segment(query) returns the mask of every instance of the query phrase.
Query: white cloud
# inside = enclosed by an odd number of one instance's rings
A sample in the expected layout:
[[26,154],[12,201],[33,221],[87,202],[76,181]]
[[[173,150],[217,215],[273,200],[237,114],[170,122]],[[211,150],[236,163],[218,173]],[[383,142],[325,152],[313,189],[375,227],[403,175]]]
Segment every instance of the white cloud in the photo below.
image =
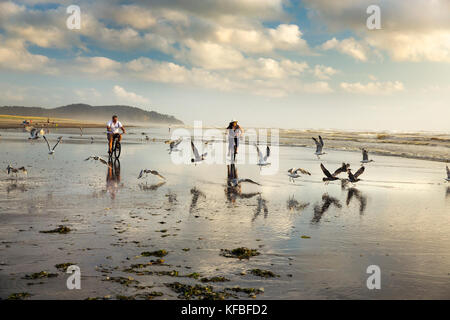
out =
[[404,90],[404,86],[402,82],[398,81],[390,81],[386,82],[370,82],[366,84],[363,84],[359,82],[351,83],[343,82],[339,85],[343,90],[347,92],[360,94],[379,95],[386,95],[402,91]]
[[324,50],[329,50],[333,49],[338,51],[344,54],[346,54],[360,61],[368,61],[368,48],[363,45],[357,41],[352,37],[338,41],[335,37],[329,40],[322,44],[321,48]]
[[331,67],[322,65],[316,65],[313,71],[314,75],[319,79],[324,80],[328,80],[332,76],[338,72],[337,70]]
[[125,101],[125,102],[130,104],[134,103],[141,104],[148,104],[149,100],[146,98],[133,92],[126,91],[124,88],[117,85],[115,85],[113,89],[113,91],[116,97],[121,101]]

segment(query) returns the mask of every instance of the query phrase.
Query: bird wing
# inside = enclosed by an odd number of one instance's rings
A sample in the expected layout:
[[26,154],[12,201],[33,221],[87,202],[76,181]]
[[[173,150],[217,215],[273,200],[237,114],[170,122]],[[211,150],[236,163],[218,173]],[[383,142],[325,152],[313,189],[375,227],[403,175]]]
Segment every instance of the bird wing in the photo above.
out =
[[181,138],[176,141],[175,142],[174,147],[176,147],[182,142],[182,138]]
[[448,166],[446,166],[447,175],[450,180],[450,170]]
[[312,139],[313,139],[316,145],[316,151],[317,153],[321,152],[321,151],[323,147],[323,146],[317,139],[313,137]]
[[61,142],[62,138],[63,137],[58,137],[58,139],[56,143],[52,149],[53,150],[55,150],[56,146]]
[[270,148],[268,145],[266,148],[266,155],[264,159],[266,162],[267,160],[267,159],[270,155]]
[[364,172],[365,168],[363,165],[362,167],[355,172],[354,177],[357,178]]
[[144,173],[144,169],[142,169],[139,174],[138,179],[142,178],[142,177]]
[[197,149],[192,141],[191,142],[191,147],[194,154],[194,156],[197,160],[198,158],[199,160],[200,156]]
[[323,165],[321,162],[320,167],[325,175],[326,176],[329,178],[332,178],[333,177],[330,172],[326,169],[324,165]]
[[99,157],[98,160],[103,163],[103,164],[108,165],[108,162],[105,160]]
[[368,154],[367,150],[363,149],[362,150],[363,160],[368,160]]
[[250,179],[240,179],[239,178],[238,183],[247,182],[258,185],[260,185],[260,184]]
[[319,140],[322,147],[324,146],[324,143],[322,138],[319,134]]
[[342,166],[340,168],[336,169],[334,173],[333,172],[333,176],[336,176],[343,172],[347,171],[347,165],[344,163],[342,163]]
[[260,163],[263,159],[263,157],[262,153],[257,145],[255,143],[255,145],[257,152],[258,156],[258,160]]
[[155,170],[151,170],[150,173],[152,173],[152,174],[157,176],[160,177],[160,178],[165,180],[166,178],[158,173],[159,172]]
[[45,134],[43,137],[47,144],[49,152],[50,150],[51,152],[51,148],[47,139],[45,136]]
[[299,172],[303,174],[310,175],[312,174],[306,170],[305,170],[301,168],[298,168],[294,171],[295,173]]
[[350,169],[346,172],[348,173],[349,180],[353,182],[354,181],[356,180],[355,176],[353,174]]

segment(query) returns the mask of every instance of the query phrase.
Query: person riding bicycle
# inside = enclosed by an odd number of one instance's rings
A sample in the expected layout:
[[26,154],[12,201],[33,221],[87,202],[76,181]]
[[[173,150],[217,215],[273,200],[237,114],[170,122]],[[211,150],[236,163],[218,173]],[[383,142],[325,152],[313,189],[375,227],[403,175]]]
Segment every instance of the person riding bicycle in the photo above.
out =
[[111,120],[107,123],[107,136],[109,144],[108,153],[110,154],[112,151],[112,147],[113,139],[114,135],[118,134],[118,141],[121,141],[122,137],[120,133],[119,134],[119,129],[121,129],[123,133],[126,133],[125,129],[121,123],[122,122],[118,121],[118,117],[117,115],[113,115]]

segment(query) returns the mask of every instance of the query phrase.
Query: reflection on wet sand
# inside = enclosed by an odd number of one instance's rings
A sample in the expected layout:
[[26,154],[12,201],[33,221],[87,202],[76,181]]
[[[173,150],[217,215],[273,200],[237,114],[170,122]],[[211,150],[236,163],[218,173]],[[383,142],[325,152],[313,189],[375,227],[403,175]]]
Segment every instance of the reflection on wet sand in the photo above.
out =
[[356,198],[359,202],[360,203],[359,212],[361,215],[364,214],[365,208],[366,210],[367,201],[367,197],[362,194],[358,189],[352,187],[348,189],[347,197],[346,202],[347,208],[351,202],[353,198]]
[[242,193],[241,183],[238,176],[238,172],[235,164],[230,164],[232,165],[227,165],[227,186],[225,190],[226,196],[228,201],[232,203],[236,203],[236,198],[246,199],[251,198],[255,196],[261,194],[257,192],[249,193]]
[[291,211],[295,211],[299,212],[303,210],[308,207],[310,203],[301,203],[297,201],[294,197],[294,194],[291,198],[290,196],[289,199],[287,201],[287,208]]
[[6,189],[7,193],[8,194],[13,191],[19,191],[23,192],[27,191],[25,183],[21,183],[21,184],[14,182],[12,182],[12,183],[8,185]]
[[122,185],[120,184],[121,180],[120,173],[120,161],[118,160],[114,160],[114,163],[111,159],[108,163],[107,175],[106,180],[106,188],[107,192],[109,192],[111,196],[111,199],[115,199],[117,193],[119,189]]
[[146,181],[145,185],[144,183],[139,184],[139,188],[142,190],[147,191],[152,191],[156,190],[166,183],[165,181],[161,181],[159,182],[154,184],[148,185]]
[[339,200],[335,198],[330,196],[326,193],[322,195],[322,205],[316,205],[314,208],[314,215],[311,221],[311,223],[319,223],[323,215],[330,207],[332,205],[336,206],[338,208],[342,208],[342,205],[341,205]]
[[257,200],[258,201],[257,206],[254,217],[253,217],[252,221],[255,221],[262,211],[264,211],[264,218],[266,219],[268,215],[269,211],[268,212],[267,202],[266,200],[262,198],[261,194],[260,194]]
[[446,190],[446,197],[450,197],[450,186],[448,186]]
[[194,211],[196,209],[198,200],[200,196],[204,198],[206,198],[206,195],[202,192],[196,188],[195,187],[190,190],[190,191],[192,195],[192,198],[190,206],[190,212]]

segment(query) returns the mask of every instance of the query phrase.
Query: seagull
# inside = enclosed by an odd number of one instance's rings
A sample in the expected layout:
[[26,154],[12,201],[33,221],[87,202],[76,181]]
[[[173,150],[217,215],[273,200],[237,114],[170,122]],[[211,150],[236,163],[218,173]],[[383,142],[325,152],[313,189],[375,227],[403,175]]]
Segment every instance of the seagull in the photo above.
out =
[[357,178],[364,172],[365,168],[363,165],[362,167],[355,172],[355,174],[352,173],[350,168],[347,170],[348,176],[350,182],[355,183],[361,180],[361,179]]
[[447,176],[448,177],[444,179],[448,182],[450,182],[450,170],[448,166],[446,166]]
[[58,137],[58,139],[56,143],[53,147],[54,148],[51,148],[49,143],[46,137],[45,136],[44,134],[43,137],[47,144],[50,156],[52,153],[53,155],[55,151],[54,151],[56,147],[60,142],[62,140],[62,136]]
[[178,138],[180,139],[170,141],[169,144],[170,149],[169,150],[169,154],[174,151],[179,151],[181,150],[177,149],[178,145],[182,142],[182,138]]
[[99,161],[104,164],[109,166],[109,163],[105,160],[98,156],[91,156],[87,158],[84,161],[92,160]]
[[264,166],[270,165],[271,164],[267,162],[267,160],[270,155],[270,149],[268,145],[266,148],[266,153],[264,156],[257,145],[255,144],[256,149],[258,154],[258,161],[257,165],[261,168]]
[[316,145],[316,149],[315,154],[318,158],[319,159],[320,159],[320,155],[327,154],[321,150],[323,150],[324,143],[322,137],[320,135],[318,136],[319,140],[313,137],[312,138],[314,141]]
[[26,176],[27,174],[27,169],[24,167],[23,166],[19,168],[14,168],[10,165],[8,165],[6,169],[7,170],[7,174],[14,173],[16,174],[16,178],[19,171],[22,171]]
[[147,175],[149,173],[150,173],[157,176],[162,179],[165,180],[166,180],[166,178],[159,174],[158,171],[154,170],[146,169],[142,169],[139,174],[138,179],[142,178],[145,173]]
[[320,166],[321,170],[322,170],[326,177],[322,177],[324,178],[322,179],[324,182],[329,183],[331,181],[339,180],[335,173],[339,171],[340,171],[341,168],[337,169],[334,174],[331,174],[325,167],[321,162]]
[[375,161],[371,159],[370,161],[368,157],[368,152],[367,150],[363,148],[362,150],[363,160],[362,158],[361,163],[364,163],[362,164],[367,163]]
[[301,175],[299,173],[307,175],[311,175],[311,173],[306,170],[305,170],[301,168],[291,168],[288,170],[288,174],[290,181],[294,182],[296,181],[293,179],[299,178]]
[[191,147],[195,158],[191,158],[191,162],[193,163],[197,162],[201,162],[201,161],[205,160],[205,158],[207,154],[206,152],[204,153],[200,156],[200,155],[197,149],[192,141],[191,142]]
[[260,186],[260,184],[250,179],[242,179],[234,178],[229,180],[228,182],[229,186],[236,187],[240,185],[242,183],[249,182],[247,183],[255,184]]
[[26,130],[30,132],[30,137],[27,139],[31,140],[35,140],[39,138],[39,135],[44,135],[45,133],[44,129],[38,130],[37,128],[31,127],[27,127]]

